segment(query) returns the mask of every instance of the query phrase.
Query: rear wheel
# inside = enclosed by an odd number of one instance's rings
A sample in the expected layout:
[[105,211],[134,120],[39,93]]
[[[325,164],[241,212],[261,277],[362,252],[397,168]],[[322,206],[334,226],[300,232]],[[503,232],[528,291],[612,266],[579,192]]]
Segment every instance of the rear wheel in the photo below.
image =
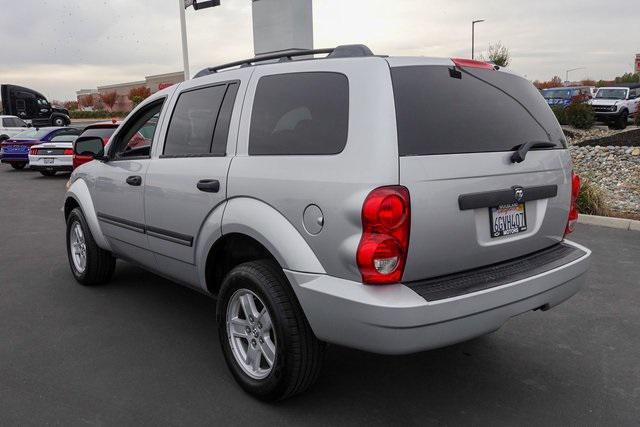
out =
[[226,362],[235,379],[245,391],[262,400],[271,401],[283,399],[304,391],[315,382],[321,368],[325,345],[315,337],[281,268],[271,261],[246,262],[234,268],[224,280],[219,295],[217,309],[219,336]]
[[13,162],[11,163],[10,163],[13,169],[20,170],[25,168],[26,164],[25,162]]
[[10,138],[8,137],[10,136],[3,134],[1,135],[0,136],[0,142],[4,141]]
[[109,281],[113,274],[115,267],[115,259],[111,253],[98,247],[92,235],[82,211],[78,208],[74,208],[69,215],[67,222],[67,229],[66,238],[68,258],[73,275],[78,282],[84,285],[94,285],[103,283]]
[[54,176],[56,173],[56,171],[45,170],[41,170],[40,173],[44,176],[51,177],[49,176]]

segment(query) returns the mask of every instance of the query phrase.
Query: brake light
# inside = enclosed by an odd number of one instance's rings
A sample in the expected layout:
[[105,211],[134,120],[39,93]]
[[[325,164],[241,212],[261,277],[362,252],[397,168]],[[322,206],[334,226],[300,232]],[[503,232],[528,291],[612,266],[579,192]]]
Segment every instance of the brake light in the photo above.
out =
[[375,189],[365,199],[362,209],[362,223],[363,231],[357,250],[356,259],[364,284],[386,284],[399,282],[402,278],[408,251],[410,228],[410,196],[407,188],[400,186],[389,186]]
[[37,155],[37,149],[35,148],[31,148],[29,152],[30,155]]
[[64,148],[63,155],[73,155],[73,149],[69,148],[65,149]]
[[577,199],[579,194],[580,188],[580,179],[578,175],[572,172],[571,191],[571,200],[568,218],[568,220],[565,231],[565,236],[573,232],[578,219],[579,212],[577,206]]
[[461,58],[451,58],[452,62],[459,68],[469,68],[490,69],[494,69],[495,65],[487,62]]

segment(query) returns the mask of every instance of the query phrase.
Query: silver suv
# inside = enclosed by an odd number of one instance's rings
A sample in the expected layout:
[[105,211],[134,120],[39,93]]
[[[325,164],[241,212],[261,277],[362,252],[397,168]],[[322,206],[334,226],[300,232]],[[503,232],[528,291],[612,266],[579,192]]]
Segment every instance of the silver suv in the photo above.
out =
[[64,209],[70,265],[75,278],[86,286],[108,281],[118,257],[216,298],[220,345],[233,376],[246,391],[264,400],[282,399],[309,388],[318,375],[327,342],[379,353],[404,354],[444,346],[494,331],[512,317],[528,311],[553,307],[578,292],[588,265],[590,250],[565,239],[577,220],[576,199],[579,188],[562,131],[545,100],[529,81],[490,64],[468,60],[374,56],[365,46],[343,46],[338,48],[271,55],[204,70],[195,78],[152,95],[128,116],[103,150],[100,138],[82,140],[76,147],[78,154],[91,154],[96,159],[75,170],[69,182]]

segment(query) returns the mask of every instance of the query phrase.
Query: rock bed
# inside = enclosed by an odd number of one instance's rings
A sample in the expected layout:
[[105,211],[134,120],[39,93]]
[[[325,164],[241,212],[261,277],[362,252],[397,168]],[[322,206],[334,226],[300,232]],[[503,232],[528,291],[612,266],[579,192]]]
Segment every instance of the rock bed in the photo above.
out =
[[[589,179],[604,191],[610,209],[614,211],[629,213],[633,215],[640,214],[640,146],[632,146],[635,140],[635,145],[640,145],[640,129],[624,132],[599,129],[593,129],[588,131],[581,131],[571,130],[572,136],[568,136],[575,171],[581,176]],[[608,141],[615,145],[606,145]]]

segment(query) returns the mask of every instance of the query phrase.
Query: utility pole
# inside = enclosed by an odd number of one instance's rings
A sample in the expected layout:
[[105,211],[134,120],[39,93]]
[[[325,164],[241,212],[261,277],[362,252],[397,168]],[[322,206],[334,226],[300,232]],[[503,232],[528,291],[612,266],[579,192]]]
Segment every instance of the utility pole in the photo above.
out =
[[181,30],[182,48],[184,72],[184,77],[185,81],[189,80],[190,76],[188,52],[188,43],[186,29],[186,23],[185,10],[191,6],[196,10],[203,9],[220,5],[220,0],[178,0]]
[[188,5],[188,0],[178,0],[180,15],[181,34],[182,44],[183,65],[184,69],[184,80],[186,81],[190,79],[189,61],[188,54],[188,45],[186,29],[186,25],[185,10]]
[[480,23],[486,21],[483,19],[481,20],[476,20],[472,21],[472,45],[471,59],[474,59],[475,47],[475,25],[476,23]]

